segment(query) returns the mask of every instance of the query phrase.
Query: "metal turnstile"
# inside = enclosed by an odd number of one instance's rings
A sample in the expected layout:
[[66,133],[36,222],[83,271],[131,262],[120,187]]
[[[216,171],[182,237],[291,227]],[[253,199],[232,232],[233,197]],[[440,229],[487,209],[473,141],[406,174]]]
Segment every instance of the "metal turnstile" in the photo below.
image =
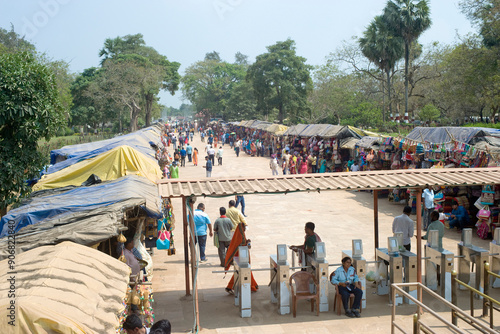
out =
[[[471,262],[474,266],[475,280],[473,287],[482,292],[484,292],[483,276],[484,267],[484,263],[488,261],[489,251],[479,247],[472,245],[472,229],[468,228],[462,230],[462,240],[458,245],[458,279],[467,284],[471,285]],[[476,293],[475,297],[480,297]],[[460,286],[462,289],[466,289],[464,287]]]
[[352,250],[342,250],[342,258],[348,256],[353,260],[352,264],[356,270],[362,289],[363,293],[361,305],[364,310],[366,307],[366,259],[362,257],[363,253],[362,239],[356,239],[352,241]]
[[429,237],[428,244],[425,245],[425,270],[426,286],[432,290],[437,291],[442,297],[451,302],[451,290],[452,288],[451,275],[454,265],[454,254],[447,250],[438,247],[439,243],[438,244],[439,233],[436,229],[432,231],[429,231]]
[[[500,274],[500,228],[496,228],[494,234],[493,240],[490,244],[490,270],[495,273]],[[496,288],[500,287],[500,279],[496,278],[492,276],[491,278],[490,285],[491,287]]]
[[[403,283],[417,282],[417,259],[416,254],[409,251],[404,247],[404,240],[402,232],[395,232],[394,235],[398,240],[399,252],[402,257],[403,261]],[[404,290],[412,296],[412,297],[417,298],[417,290],[416,286],[412,286],[408,287],[404,287]],[[411,304],[415,303],[405,296],[404,303]]]
[[328,312],[329,307],[328,296],[328,287],[329,283],[328,270],[329,265],[325,258],[326,258],[326,250],[324,242],[316,242],[316,246],[315,257],[308,256],[308,261],[310,262],[313,273],[318,283],[320,291],[319,292],[320,297],[319,304],[319,312]]
[[385,279],[379,280],[377,287],[377,295],[389,295],[389,299],[390,303],[395,303],[395,305],[399,305],[403,303],[402,297],[397,294],[393,296],[390,288],[390,284],[395,283],[403,283],[403,258],[399,254],[399,248],[397,238],[393,237],[388,237],[388,248],[376,248],[376,260],[379,264],[382,260],[386,265]]
[[234,258],[234,286],[235,302],[235,306],[239,306],[240,312],[240,316],[243,318],[251,317],[251,269],[249,261],[249,251],[247,246],[239,246],[239,256]]
[[270,269],[271,281],[270,279],[271,303],[278,303],[278,313],[282,315],[290,313],[290,292],[289,277],[290,267],[287,261],[287,246],[282,244],[283,245],[277,245],[277,254],[270,255]]

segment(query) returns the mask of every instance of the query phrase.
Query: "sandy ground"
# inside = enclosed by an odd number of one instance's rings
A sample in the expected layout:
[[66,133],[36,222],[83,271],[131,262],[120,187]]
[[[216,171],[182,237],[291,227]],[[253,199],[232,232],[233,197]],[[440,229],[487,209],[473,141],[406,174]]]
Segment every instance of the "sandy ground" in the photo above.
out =
[[[276,253],[276,244],[302,244],[304,236],[303,227],[310,220],[316,224],[316,231],[326,244],[328,263],[340,263],[342,250],[351,250],[352,239],[363,239],[364,257],[368,260],[374,260],[373,198],[370,192],[329,191],[320,193],[293,193],[284,195],[246,195],[247,235],[252,241],[251,259],[253,268],[269,268],[269,255]],[[391,309],[388,296],[377,296],[375,284],[367,283],[367,308],[363,310],[361,318],[351,319],[333,312],[334,289],[329,290],[330,310],[317,316],[310,309],[307,301],[299,301],[297,316],[277,314],[277,305],[270,303],[269,272],[260,271],[253,273],[261,289],[252,295],[252,318],[240,318],[238,307],[234,306],[234,298],[223,291],[231,276],[211,271],[220,270],[217,249],[209,237],[206,250],[208,261],[200,265],[198,277],[199,314],[201,329],[203,333],[367,333],[389,333],[391,326]],[[187,333],[193,328],[194,310],[191,296],[185,297],[184,258],[183,245],[181,200],[175,198],[173,202],[176,219],[175,239],[176,255],[168,256],[166,251],[155,251],[153,284],[156,320],[166,318],[171,321],[174,333]],[[238,158],[234,152],[225,144],[223,166],[214,165],[212,177],[238,177],[272,175],[269,165],[269,158],[252,157],[242,152]],[[379,201],[379,229],[380,247],[387,247],[387,237],[392,235],[391,228],[393,218],[402,213],[403,205],[390,202],[382,197]],[[193,179],[205,179],[204,158],[204,145],[196,134],[193,146],[200,151],[200,165],[196,167],[191,163],[186,162],[186,167],[180,168],[180,178]],[[205,203],[207,212],[213,222],[218,216],[219,207],[226,206],[233,196],[220,198],[198,198],[198,202]],[[397,308],[397,322],[410,332],[412,315],[416,312],[416,306],[402,305]],[[461,234],[447,229],[443,241],[444,248],[456,253]],[[450,320],[450,310],[433,300],[428,303],[446,318]],[[424,317],[437,333],[448,331],[428,315]],[[474,236],[474,245],[489,249],[489,243]],[[468,293],[460,292],[460,303],[468,309]],[[480,314],[480,301],[476,300],[476,315]],[[416,251],[416,238],[412,239],[412,251]],[[499,289],[492,292],[496,298],[500,299]],[[464,322],[458,321],[461,327],[468,328]],[[497,314],[495,325],[500,325]]]

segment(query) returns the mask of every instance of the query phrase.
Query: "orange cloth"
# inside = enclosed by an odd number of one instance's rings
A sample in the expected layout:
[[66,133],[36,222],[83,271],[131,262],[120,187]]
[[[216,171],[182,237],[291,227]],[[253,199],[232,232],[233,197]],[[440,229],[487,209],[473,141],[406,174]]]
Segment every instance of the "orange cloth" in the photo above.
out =
[[198,152],[199,151],[195,150],[193,152],[193,162],[195,166],[198,164]]
[[[244,223],[239,223],[235,231],[232,239],[226,253],[225,264],[225,271],[228,271],[233,262],[233,258],[238,255],[238,246],[247,246],[247,241],[244,230]],[[257,291],[258,285],[255,280],[251,272],[251,291]],[[234,273],[227,286],[228,289],[233,290],[234,282]]]

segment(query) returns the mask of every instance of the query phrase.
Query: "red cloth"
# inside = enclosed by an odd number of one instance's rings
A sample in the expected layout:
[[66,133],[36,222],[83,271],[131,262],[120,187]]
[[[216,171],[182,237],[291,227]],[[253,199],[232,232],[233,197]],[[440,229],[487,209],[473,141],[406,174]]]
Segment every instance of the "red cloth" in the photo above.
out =
[[[244,230],[244,223],[239,223],[235,231],[232,239],[226,253],[225,264],[225,271],[228,271],[233,262],[234,257],[238,255],[238,246],[247,246],[247,241]],[[257,291],[258,285],[255,280],[251,272],[251,291]],[[234,282],[234,273],[226,288],[233,290]]]

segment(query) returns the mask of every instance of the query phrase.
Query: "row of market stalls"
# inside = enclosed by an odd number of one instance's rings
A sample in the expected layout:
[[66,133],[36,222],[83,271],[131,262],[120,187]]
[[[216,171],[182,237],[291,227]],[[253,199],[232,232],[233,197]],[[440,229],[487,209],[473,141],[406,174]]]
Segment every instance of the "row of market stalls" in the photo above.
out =
[[[265,143],[269,143],[269,155],[273,153],[280,157],[285,149],[297,157],[316,156],[317,159],[307,159],[307,163],[317,161],[319,165],[311,171],[320,171],[319,161],[326,159],[326,172],[342,172],[350,170],[352,164],[356,163],[360,171],[438,168],[475,168],[500,166],[500,130],[487,128],[459,127],[442,127],[436,128],[416,127],[406,136],[389,136],[352,127],[327,124],[300,124],[288,127],[255,120],[231,123],[232,129],[242,138],[253,140],[261,140]],[[454,200],[466,208],[471,216],[470,223],[474,225],[479,207],[473,205],[480,198],[482,191],[480,186],[464,188],[436,188],[434,192],[443,194],[443,199],[435,208],[443,207],[446,214],[451,211],[451,205]],[[405,189],[395,189],[390,191],[382,189],[381,194],[386,194],[391,201],[408,203],[416,212],[416,200],[415,195]],[[500,195],[490,207],[493,217],[490,221],[491,234],[499,223],[497,218],[500,205]],[[280,132],[275,131],[280,126]]]
[[[151,280],[153,273],[153,265],[151,257],[142,242],[146,236],[157,235],[157,221],[165,216],[171,219],[158,194],[156,183],[162,176],[156,157],[161,149],[163,125],[158,124],[133,133],[108,140],[79,145],[71,145],[51,152],[51,165],[33,188],[34,193],[0,219],[0,259],[5,268],[13,253],[9,251],[9,235],[15,234],[15,257],[17,276],[16,302],[20,313],[19,324],[39,324],[26,332],[37,333],[52,332],[58,323],[58,333],[121,333],[120,325],[132,309],[141,314],[146,324],[153,322],[154,314],[151,304],[152,296],[151,285],[141,285],[136,277],[130,281],[131,268],[120,259],[125,235],[135,241],[135,247],[140,257],[144,275]],[[1,302],[3,311],[9,302],[5,295]],[[72,305],[80,310],[74,312]]]

